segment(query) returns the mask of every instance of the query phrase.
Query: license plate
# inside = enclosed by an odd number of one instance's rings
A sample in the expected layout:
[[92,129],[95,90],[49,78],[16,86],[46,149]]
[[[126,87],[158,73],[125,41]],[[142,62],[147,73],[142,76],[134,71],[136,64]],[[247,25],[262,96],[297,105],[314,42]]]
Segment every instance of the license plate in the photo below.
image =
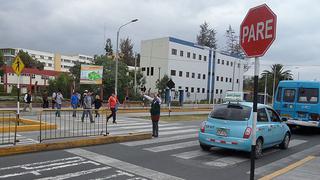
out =
[[227,136],[227,130],[225,129],[218,128],[216,134],[220,136]]

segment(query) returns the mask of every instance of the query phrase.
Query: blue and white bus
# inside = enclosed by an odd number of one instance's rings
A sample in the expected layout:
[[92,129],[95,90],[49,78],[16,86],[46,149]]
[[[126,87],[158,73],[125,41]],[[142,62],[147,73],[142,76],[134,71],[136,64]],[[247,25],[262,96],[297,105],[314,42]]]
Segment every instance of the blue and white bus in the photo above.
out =
[[294,81],[280,81],[276,93],[274,103],[274,109],[283,117],[288,118],[287,124],[294,126],[301,126],[320,127],[320,122],[319,124],[320,116],[320,107],[319,94],[320,82],[312,81]]

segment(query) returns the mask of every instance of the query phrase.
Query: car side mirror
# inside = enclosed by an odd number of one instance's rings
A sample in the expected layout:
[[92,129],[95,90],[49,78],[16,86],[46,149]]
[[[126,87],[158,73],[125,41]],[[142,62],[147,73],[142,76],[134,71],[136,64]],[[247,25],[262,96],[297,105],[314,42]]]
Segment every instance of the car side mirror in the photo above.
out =
[[285,122],[288,120],[286,117],[282,117],[281,120]]

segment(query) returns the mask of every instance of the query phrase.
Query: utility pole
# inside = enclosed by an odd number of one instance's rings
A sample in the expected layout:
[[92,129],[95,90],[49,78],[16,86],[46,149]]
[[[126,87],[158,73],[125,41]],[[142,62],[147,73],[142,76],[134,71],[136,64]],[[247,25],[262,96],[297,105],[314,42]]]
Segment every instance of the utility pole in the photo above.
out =
[[137,55],[136,55],[134,63],[134,68],[135,66],[134,71],[134,91],[136,95],[137,93],[137,81],[136,83],[137,79],[136,75],[137,71],[136,73],[137,59]]

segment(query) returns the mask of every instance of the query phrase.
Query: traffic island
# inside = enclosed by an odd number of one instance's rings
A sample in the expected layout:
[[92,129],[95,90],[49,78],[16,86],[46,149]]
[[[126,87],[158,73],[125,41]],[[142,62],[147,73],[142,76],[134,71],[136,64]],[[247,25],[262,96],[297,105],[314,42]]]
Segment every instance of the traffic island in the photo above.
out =
[[[57,129],[57,125],[55,124],[54,124],[43,122],[40,123],[39,121],[21,118],[18,121],[17,127],[15,127],[16,119],[17,118],[6,117],[1,119],[0,130],[1,133],[15,132],[15,130],[18,132],[37,131],[41,130],[40,129],[40,127],[47,130],[52,129]],[[15,129],[16,128],[18,129]]]
[[0,157],[3,156],[7,156],[11,155],[28,153],[35,152],[54,150],[73,148],[88,146],[107,144],[124,142],[140,140],[150,139],[152,138],[151,133],[128,133],[130,134],[120,135],[113,135],[94,137],[87,137],[79,139],[57,140],[59,141],[49,142],[45,142],[36,144],[24,145],[20,145],[0,148]]

